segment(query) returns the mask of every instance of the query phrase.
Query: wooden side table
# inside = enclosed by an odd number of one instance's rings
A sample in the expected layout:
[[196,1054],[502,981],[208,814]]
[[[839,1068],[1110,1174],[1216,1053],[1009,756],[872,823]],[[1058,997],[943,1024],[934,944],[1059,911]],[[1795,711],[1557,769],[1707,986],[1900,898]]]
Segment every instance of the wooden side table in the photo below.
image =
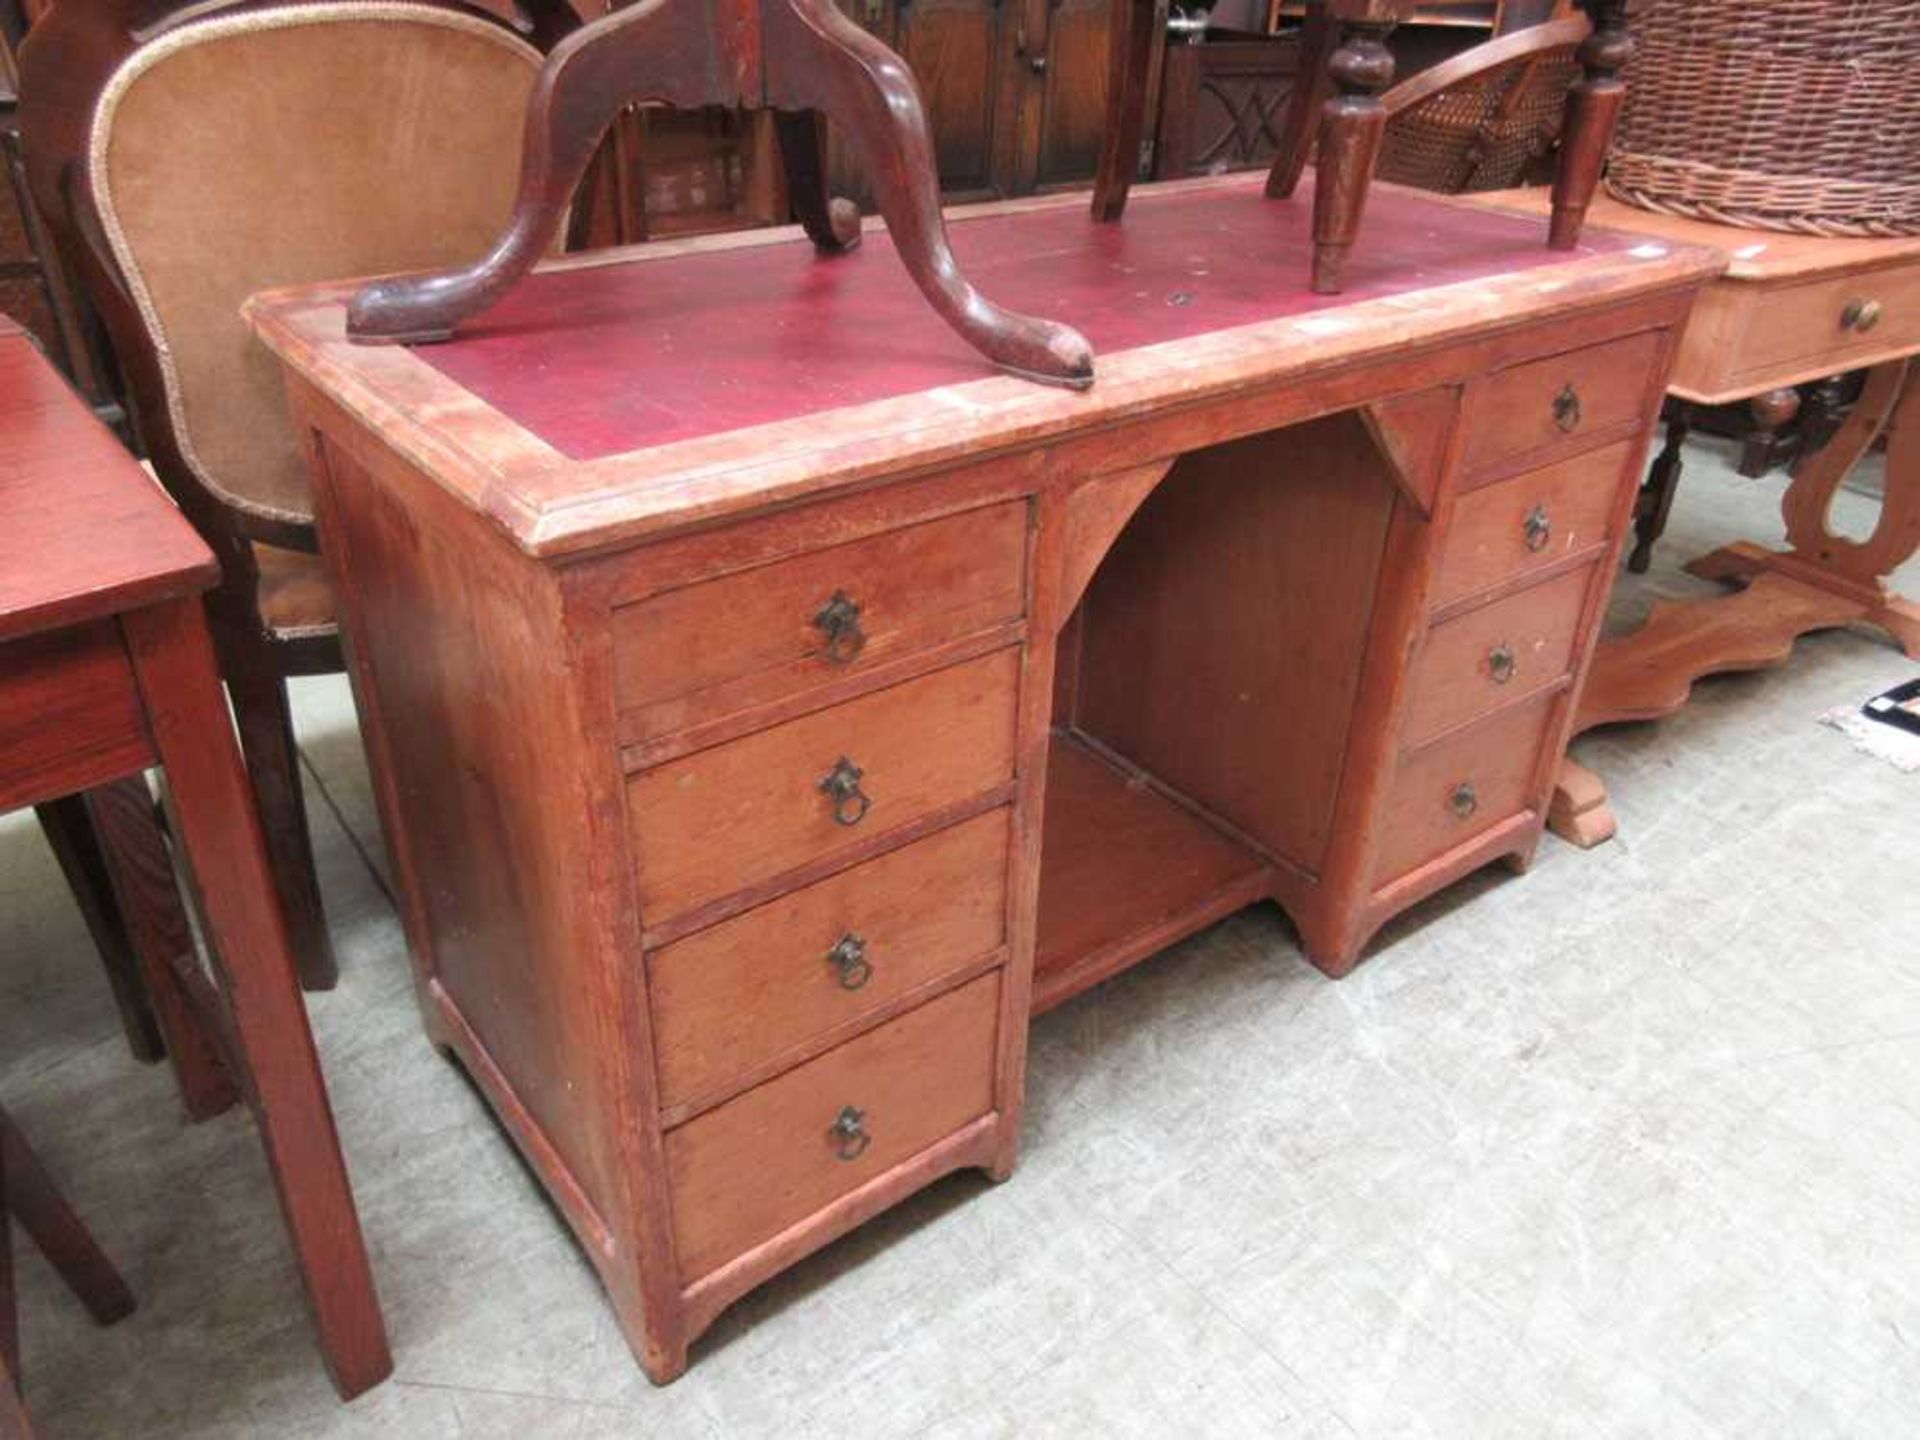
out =
[[[318,1059],[295,980],[286,922],[278,903],[203,615],[201,595],[217,581],[215,558],[183,518],[11,322],[0,320],[0,812],[107,785],[159,764],[170,782],[175,835],[192,876],[210,944],[211,978],[185,953],[143,954],[149,976],[172,976],[181,995],[212,1010],[212,1028],[229,1042],[229,1064],[251,1102],[331,1374],[343,1396],[358,1394],[390,1373],[391,1358]],[[153,857],[118,857],[145,868]]]
[[[1743,541],[1697,558],[1686,566],[1694,575],[1743,585],[1735,594],[1658,605],[1640,631],[1600,645],[1573,727],[1575,734],[1609,723],[1660,718],[1684,706],[1695,682],[1706,675],[1763,668],[1783,662],[1802,633],[1864,621],[1889,633],[1909,656],[1920,660],[1920,605],[1887,589],[1884,578],[1920,549],[1920,333],[1920,237],[1880,240],[1834,239],[1750,230],[1658,215],[1602,197],[1589,212],[1593,225],[1645,234],[1651,243],[1713,247],[1729,254],[1729,269],[1703,292],[1682,340],[1668,394],[1687,404],[1720,404],[1751,399],[1758,415],[1784,422],[1793,385],[1870,366],[1866,389],[1844,423],[1820,448],[1802,456],[1782,503],[1789,548],[1780,552]],[[1600,777],[1569,759],[1564,765],[1549,823],[1555,833],[1586,848],[1612,837],[1617,827]],[[1872,535],[1858,541],[1832,533],[1825,517],[1845,476],[1884,434],[1888,451],[1882,512]],[[1677,477],[1686,411],[1680,410],[1643,496],[1639,525],[1643,545],[1659,534]],[[1543,209],[1541,192],[1505,192],[1480,198],[1495,207]]]

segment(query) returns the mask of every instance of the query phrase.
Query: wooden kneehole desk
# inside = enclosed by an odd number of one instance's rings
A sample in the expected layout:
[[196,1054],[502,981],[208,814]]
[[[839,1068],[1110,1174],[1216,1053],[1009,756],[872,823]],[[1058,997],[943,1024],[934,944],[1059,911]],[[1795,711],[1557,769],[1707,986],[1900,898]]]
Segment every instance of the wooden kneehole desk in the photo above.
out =
[[1244,177],[1140,193],[1124,227],[1094,226],[1075,197],[955,213],[954,240],[974,277],[1006,302],[1067,316],[1101,352],[1094,390],[1074,395],[992,375],[926,311],[875,232],[855,255],[822,262],[786,233],[712,239],[554,265],[453,345],[417,350],[346,345],[341,286],[258,298],[252,321],[285,362],[345,608],[351,663],[429,1030],[470,1069],[585,1245],[650,1376],[678,1375],[690,1341],[745,1291],[950,1170],[1012,1171],[1020,1129],[1028,1019],[1246,904],[1277,900],[1324,971],[1342,975],[1383,920],[1479,866],[1532,855],[1681,325],[1716,257],[1597,233],[1572,255],[1547,252],[1537,225],[1383,187],[1346,295],[1318,298],[1299,285],[1308,206],[1270,202]]

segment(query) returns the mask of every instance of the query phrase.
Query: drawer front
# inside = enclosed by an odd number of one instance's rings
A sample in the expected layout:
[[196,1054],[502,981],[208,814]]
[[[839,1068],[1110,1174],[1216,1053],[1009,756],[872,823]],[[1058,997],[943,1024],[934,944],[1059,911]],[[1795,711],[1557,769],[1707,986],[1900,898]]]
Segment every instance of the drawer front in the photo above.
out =
[[1636,419],[1648,402],[1649,374],[1659,350],[1661,335],[1650,331],[1568,354],[1516,366],[1490,377],[1475,404],[1463,464],[1468,473],[1492,469],[1523,458],[1545,459],[1554,450],[1577,442],[1585,436]]
[[755,886],[800,865],[831,857],[933,812],[980,795],[1012,779],[1020,651],[1015,646],[806,716],[655,768],[629,780],[628,797],[644,920],[651,927],[709,902]]
[[1382,819],[1382,844],[1375,871],[1376,884],[1387,883],[1463,844],[1537,802],[1534,785],[1542,743],[1556,708],[1557,691],[1420,750],[1403,759]]
[[1737,362],[1742,374],[1827,360],[1835,370],[1845,370],[1860,359],[1920,347],[1920,262],[1902,267],[1768,291],[1751,312]]
[[720,1092],[784,1053],[846,1025],[855,1024],[909,993],[994,953],[1004,940],[1010,811],[989,813],[831,877],[663,948],[648,959],[648,978],[662,1107],[669,1108]]
[[1571,670],[1592,572],[1588,566],[1521,591],[1436,626],[1428,636],[1414,673],[1406,742],[1410,747],[1561,680]]
[[117,624],[101,621],[0,643],[0,812],[74,793],[144,768],[154,760],[135,678]]
[[628,714],[627,739],[658,735],[842,677],[880,662],[1018,619],[1024,611],[1027,505],[1019,500],[911,526],[675,590],[617,610],[614,619],[615,679],[619,708]]
[[1443,606],[1499,584],[1536,572],[1607,542],[1607,532],[1621,485],[1631,481],[1624,468],[1635,447],[1627,442],[1462,494],[1456,505],[1446,541],[1433,604]]
[[991,1111],[1000,978],[997,972],[981,977],[702,1115],[664,1137],[681,1276],[689,1284]]

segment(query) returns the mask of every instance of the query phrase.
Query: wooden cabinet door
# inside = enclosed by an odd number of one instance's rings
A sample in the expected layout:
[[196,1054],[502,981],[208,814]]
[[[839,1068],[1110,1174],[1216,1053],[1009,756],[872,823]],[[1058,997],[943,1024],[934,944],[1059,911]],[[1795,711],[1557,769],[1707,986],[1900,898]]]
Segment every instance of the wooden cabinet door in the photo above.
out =
[[1028,27],[1024,52],[1015,56],[1014,80],[1022,86],[1021,153],[1017,166],[1019,193],[1089,181],[1096,166],[1104,137],[1109,41],[1108,0],[1007,0],[1022,11]]
[[[1005,19],[1018,0],[837,0],[843,11],[903,57],[913,73],[929,113],[942,187],[949,199],[989,199],[1011,193],[1002,159],[1003,110],[1009,88],[1002,83],[1010,68],[1012,32]],[[829,166],[834,192],[872,208],[871,190],[850,150],[829,126]]]

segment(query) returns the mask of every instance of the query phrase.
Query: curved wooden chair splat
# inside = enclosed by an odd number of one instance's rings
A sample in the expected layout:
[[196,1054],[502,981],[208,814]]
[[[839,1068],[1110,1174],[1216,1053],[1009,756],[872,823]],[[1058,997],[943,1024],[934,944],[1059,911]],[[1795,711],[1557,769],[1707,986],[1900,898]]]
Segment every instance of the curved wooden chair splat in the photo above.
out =
[[877,201],[909,274],[944,321],[997,366],[1043,382],[1083,388],[1093,380],[1092,349],[1082,335],[1065,325],[1004,310],[967,281],[950,247],[940,207],[931,133],[918,89],[904,62],[824,0],[767,0],[726,12],[705,0],[645,0],[584,27],[553,49],[527,112],[520,190],[509,225],[488,257],[472,267],[377,282],[362,289],[349,307],[348,333],[362,343],[424,343],[448,339],[457,325],[492,306],[530,270],[547,245],[604,129],[622,107],[637,101],[685,107],[709,104],[758,106],[782,112],[780,139],[798,214],[814,244],[827,253],[846,250],[859,241],[858,213],[825,195],[817,129],[807,112],[819,112],[841,127],[872,177]]

